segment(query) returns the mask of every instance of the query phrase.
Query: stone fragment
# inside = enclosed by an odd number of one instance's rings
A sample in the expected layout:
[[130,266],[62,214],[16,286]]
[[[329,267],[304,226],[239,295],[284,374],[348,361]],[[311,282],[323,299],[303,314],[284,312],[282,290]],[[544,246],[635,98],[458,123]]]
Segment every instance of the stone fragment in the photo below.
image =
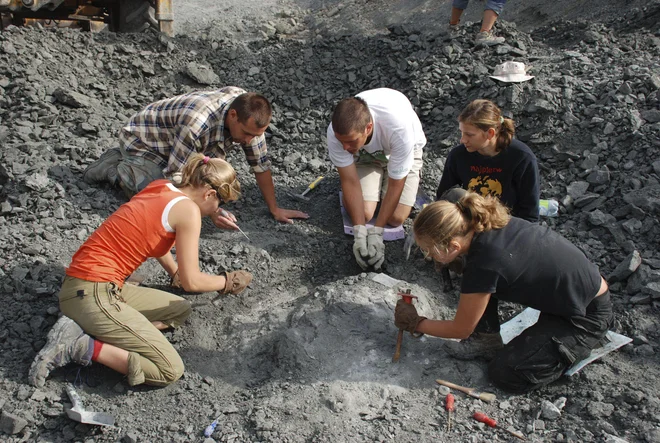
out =
[[652,185],[629,192],[623,196],[623,200],[638,207],[645,211],[651,211],[660,209],[660,185]]
[[570,183],[567,187],[567,191],[568,195],[572,197],[574,200],[584,195],[590,186],[588,182],[584,181],[577,181]]
[[591,212],[590,212],[588,217],[589,223],[595,226],[600,226],[605,224],[609,222],[611,215],[603,213],[601,210],[597,209]]
[[585,170],[590,170],[598,166],[599,156],[596,154],[589,154],[585,158],[580,165],[581,168]]
[[16,399],[23,401],[27,399],[31,396],[31,388],[27,386],[23,385],[21,386],[20,386],[16,395]]
[[654,110],[656,109],[652,110],[642,111],[640,114],[643,119],[647,122],[649,123],[653,123],[660,122],[660,110]]
[[609,183],[610,179],[610,173],[608,169],[604,168],[605,169],[601,169],[593,171],[587,176],[587,181],[591,184],[597,185],[601,185]]
[[208,66],[199,64],[194,62],[192,62],[187,65],[186,72],[187,75],[198,83],[200,84],[207,85],[217,84],[220,80],[219,76]]
[[635,348],[635,354],[637,354],[643,356],[650,356],[654,355],[655,352],[653,347],[649,344],[644,344]]
[[129,431],[121,438],[122,443],[137,443],[139,438],[139,434],[138,433],[133,431]]
[[7,434],[12,435],[20,433],[28,424],[26,420],[16,415],[9,413],[3,410],[0,416],[0,431],[1,431]]
[[660,174],[660,160],[657,160],[652,163],[652,167],[654,171],[656,174]]
[[550,420],[554,420],[558,419],[561,415],[561,411],[556,405],[551,402],[547,400],[543,400],[541,404],[541,416],[545,419]]
[[36,401],[42,401],[46,399],[47,397],[46,393],[38,389],[34,391],[31,396],[30,399]]
[[91,106],[91,102],[90,98],[82,94],[76,92],[63,89],[59,88],[53,92],[53,96],[58,102],[71,107],[76,108],[80,108],[87,107]]
[[630,303],[636,305],[650,304],[651,302],[651,296],[648,294],[640,294],[638,295],[632,296],[630,299]]
[[603,431],[603,443],[630,443],[626,440],[621,438]]
[[621,224],[623,230],[632,235],[642,228],[642,222],[639,220],[635,218],[627,220]]
[[635,250],[624,259],[612,272],[608,277],[607,280],[612,283],[624,280],[630,276],[631,274],[635,272],[642,262],[642,259],[639,251]]
[[654,299],[660,299],[660,282],[649,282],[642,289],[644,293],[649,295]]
[[587,413],[591,416],[595,418],[604,417],[609,417],[613,413],[615,408],[613,404],[599,401],[592,401],[587,406]]

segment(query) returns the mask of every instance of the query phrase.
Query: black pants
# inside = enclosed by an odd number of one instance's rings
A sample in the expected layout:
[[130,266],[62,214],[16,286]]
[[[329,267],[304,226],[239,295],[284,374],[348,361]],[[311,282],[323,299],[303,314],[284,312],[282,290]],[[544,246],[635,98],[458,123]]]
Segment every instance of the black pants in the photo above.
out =
[[527,392],[548,384],[558,379],[572,364],[585,358],[590,354],[591,350],[600,346],[608,329],[613,325],[612,306],[609,291],[595,299],[588,305],[585,316],[563,317],[541,313],[538,322],[524,331],[496,353],[488,368],[490,378],[500,388],[514,392]]

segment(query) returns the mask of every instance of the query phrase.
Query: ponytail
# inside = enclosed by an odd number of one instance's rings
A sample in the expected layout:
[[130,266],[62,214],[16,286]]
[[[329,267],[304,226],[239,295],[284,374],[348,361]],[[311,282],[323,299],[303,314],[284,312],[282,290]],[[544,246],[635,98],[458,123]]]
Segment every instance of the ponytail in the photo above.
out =
[[510,216],[507,208],[495,197],[483,197],[473,192],[467,192],[465,196],[454,203],[447,201],[437,201],[425,207],[415,219],[413,227],[414,234],[417,239],[423,238],[427,239],[440,249],[446,249],[453,238],[465,236],[471,232],[479,233],[502,228],[509,222]]
[[236,177],[236,173],[232,166],[224,160],[217,158],[210,158],[200,153],[191,154],[182,170],[181,182],[175,186],[182,188],[186,186],[200,187],[209,186],[217,192],[219,197],[225,202],[230,202],[238,199],[240,195],[240,185]]

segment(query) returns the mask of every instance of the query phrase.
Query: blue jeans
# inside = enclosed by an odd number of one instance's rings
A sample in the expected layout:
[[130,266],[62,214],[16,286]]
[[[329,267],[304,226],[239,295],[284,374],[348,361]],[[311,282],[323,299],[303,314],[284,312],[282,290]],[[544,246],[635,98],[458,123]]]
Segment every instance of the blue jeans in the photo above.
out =
[[[506,0],[486,0],[486,4],[483,10],[493,10],[496,14],[500,15],[506,2]],[[452,6],[458,9],[464,10],[468,7],[469,0],[453,0]]]

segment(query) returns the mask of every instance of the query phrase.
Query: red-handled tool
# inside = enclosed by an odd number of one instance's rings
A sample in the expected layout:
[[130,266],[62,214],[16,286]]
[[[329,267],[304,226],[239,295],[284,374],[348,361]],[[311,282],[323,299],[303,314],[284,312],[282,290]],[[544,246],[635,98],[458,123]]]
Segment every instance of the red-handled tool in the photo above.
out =
[[454,394],[448,393],[445,399],[445,408],[447,411],[448,416],[447,417],[447,431],[451,431],[452,423],[452,413],[454,410],[454,403],[455,399],[453,395]]
[[[393,357],[392,362],[398,362],[400,355],[401,348],[403,337],[404,329],[399,329],[396,346],[395,353]],[[397,296],[401,296],[405,303],[412,304],[413,299],[419,298],[411,294],[411,289],[407,289],[404,291],[400,291]]]
[[498,427],[495,419],[488,417],[485,413],[481,412],[474,412],[473,418],[480,422],[485,423],[487,426],[495,428],[497,427],[501,429],[522,440],[526,440],[525,436],[521,433],[517,431],[513,431],[502,427]]

